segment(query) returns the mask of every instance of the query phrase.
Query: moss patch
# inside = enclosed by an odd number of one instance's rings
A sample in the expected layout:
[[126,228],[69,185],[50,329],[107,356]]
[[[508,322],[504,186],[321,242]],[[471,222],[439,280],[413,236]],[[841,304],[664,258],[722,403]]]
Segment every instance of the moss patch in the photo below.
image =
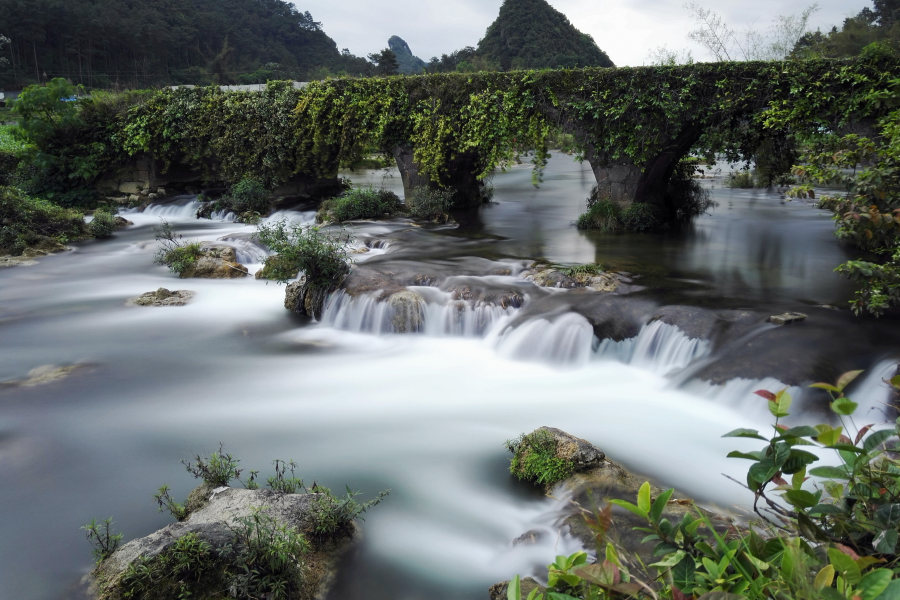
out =
[[549,487],[571,476],[575,470],[573,462],[560,456],[557,439],[547,430],[538,430],[530,434],[523,434],[512,440],[507,440],[505,446],[513,455],[510,466],[510,472],[518,478]]

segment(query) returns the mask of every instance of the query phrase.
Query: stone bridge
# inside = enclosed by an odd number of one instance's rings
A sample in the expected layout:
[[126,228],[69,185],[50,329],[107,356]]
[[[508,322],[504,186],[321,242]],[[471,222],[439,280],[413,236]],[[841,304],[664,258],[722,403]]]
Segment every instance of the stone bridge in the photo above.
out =
[[206,88],[163,90],[127,115],[142,139],[141,168],[126,160],[124,170],[106,175],[106,184],[129,192],[138,186],[168,185],[167,178],[232,182],[244,175],[258,176],[290,193],[314,190],[337,176],[338,167],[376,150],[394,156],[408,194],[419,185],[452,187],[472,202],[479,200],[483,179],[511,157],[532,151],[540,168],[548,131],[572,133],[579,153],[592,167],[601,196],[625,205],[636,202],[665,206],[667,185],[678,162],[688,154],[724,153],[732,159],[748,159],[765,140],[826,129],[837,130],[873,119],[875,108],[866,102],[869,93],[898,75],[900,63],[893,59],[848,61],[804,61],[695,64],[684,66],[433,75],[371,79],[337,79],[303,85],[289,82],[271,83],[256,90]]

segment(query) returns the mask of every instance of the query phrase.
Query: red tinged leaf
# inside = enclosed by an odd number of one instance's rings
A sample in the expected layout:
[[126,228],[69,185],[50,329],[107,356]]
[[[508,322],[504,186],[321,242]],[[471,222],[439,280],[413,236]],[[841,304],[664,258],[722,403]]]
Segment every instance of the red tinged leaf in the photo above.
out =
[[770,401],[776,401],[776,395],[770,391],[764,390],[758,390],[753,393],[764,398]]
[[681,590],[674,586],[671,586],[673,600],[688,600],[688,598]]
[[785,426],[787,425],[780,424],[775,427],[781,431],[785,431],[789,430],[789,427]]
[[606,560],[602,563],[604,569],[612,574],[612,585],[618,585],[621,581],[621,575],[620,571],[616,565]]
[[875,424],[871,424],[863,427],[857,434],[855,439],[854,444],[858,444],[862,438]]
[[843,443],[845,444],[852,445],[852,442],[849,437],[843,434],[841,434],[839,438],[839,443]]
[[854,560],[858,560],[860,558],[858,554],[853,550],[847,546],[836,542],[835,546],[837,549]]
[[782,478],[778,476],[774,476],[771,481],[777,485],[782,486],[784,486],[788,485],[788,482]]

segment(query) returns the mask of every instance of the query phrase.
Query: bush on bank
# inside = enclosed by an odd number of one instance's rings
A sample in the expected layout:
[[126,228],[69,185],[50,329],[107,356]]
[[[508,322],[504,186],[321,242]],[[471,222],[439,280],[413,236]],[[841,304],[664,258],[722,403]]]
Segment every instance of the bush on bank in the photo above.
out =
[[[791,189],[791,196],[808,198],[814,184],[844,187],[844,194],[827,194],[820,199],[819,205],[833,212],[837,237],[869,253],[873,258],[850,261],[839,266],[835,271],[861,284],[851,305],[855,314],[867,312],[878,317],[888,309],[900,306],[900,108],[900,79],[893,79],[861,98],[860,112],[874,114],[884,107],[893,109],[878,120],[872,135],[842,134],[836,131],[821,133],[808,139],[800,164],[794,168],[794,173],[804,184]],[[789,126],[796,118],[797,107],[785,107],[778,111],[773,109],[773,118]]]
[[[596,508],[585,520],[595,537],[597,562],[589,565],[586,552],[560,557],[548,567],[548,586],[531,591],[528,600],[606,600],[630,598],[661,598],[679,600],[893,600],[900,598],[900,453],[900,420],[889,426],[859,425],[852,419],[859,406],[844,395],[845,388],[862,372],[845,373],[836,384],[814,384],[831,395],[830,409],[841,425],[785,426],[781,421],[790,416],[791,398],[787,392],[755,392],[766,400],[775,420],[770,434],[740,428],[723,436],[763,441],[760,451],[733,451],[727,456],[751,461],[745,484],[754,497],[753,508],[760,520],[753,528],[733,531],[727,537],[718,533],[707,516],[696,508],[676,524],[661,516],[674,490],[666,490],[653,497],[649,482],[640,487],[635,503],[614,499],[602,510]],[[612,505],[626,509],[647,523],[636,529],[645,533],[644,543],[654,543],[656,562],[641,568],[657,577],[644,582],[629,558],[607,536],[613,518]],[[508,586],[508,600],[521,600],[521,583],[517,575]],[[825,452],[838,458],[837,466],[815,466]],[[889,383],[900,390],[900,375]]]
[[49,244],[53,246],[90,237],[81,212],[69,209],[61,208],[49,202],[31,197],[16,188],[0,185],[0,255],[20,256],[28,247],[39,247]]

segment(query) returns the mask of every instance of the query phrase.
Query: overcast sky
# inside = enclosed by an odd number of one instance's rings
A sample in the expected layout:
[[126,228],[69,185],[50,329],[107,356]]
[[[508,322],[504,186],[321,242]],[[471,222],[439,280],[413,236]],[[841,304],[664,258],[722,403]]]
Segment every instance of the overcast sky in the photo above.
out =
[[[475,46],[489,25],[497,16],[502,0],[297,0],[296,4],[301,11],[309,11],[341,48],[349,48],[352,53],[363,56],[386,47],[388,37],[397,35],[406,40],[414,54],[427,61],[433,56],[451,52],[467,45]],[[591,35],[618,66],[645,64],[649,50],[665,44],[671,49],[693,49],[694,59],[708,59],[703,51],[691,45],[685,34],[694,27],[682,0],[550,0],[550,4],[565,14],[578,29]],[[800,13],[813,2],[789,0],[705,0],[698,3],[716,10],[735,28],[742,29],[755,23],[757,29],[765,30],[777,15]],[[872,3],[868,0],[819,0],[820,9],[811,20],[812,29],[820,27],[825,31]]]

